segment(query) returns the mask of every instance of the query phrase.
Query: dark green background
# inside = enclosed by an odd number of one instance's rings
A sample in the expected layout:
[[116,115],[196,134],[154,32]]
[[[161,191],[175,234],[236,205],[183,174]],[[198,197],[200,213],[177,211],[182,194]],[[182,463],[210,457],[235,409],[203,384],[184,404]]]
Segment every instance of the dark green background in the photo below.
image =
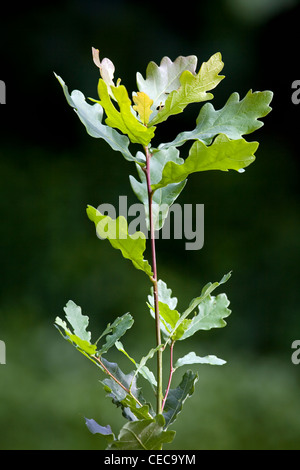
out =
[[[104,442],[87,431],[82,417],[94,418],[103,425],[110,423],[116,433],[124,420],[106,397],[99,382],[99,370],[63,340],[52,325],[56,316],[63,316],[63,307],[70,298],[91,318],[90,324],[94,340],[109,321],[128,311],[135,317],[135,325],[123,339],[129,353],[138,360],[154,345],[154,325],[145,303],[150,287],[148,280],[107,243],[99,241],[85,213],[86,206],[107,202],[117,205],[119,195],[126,195],[135,203],[127,176],[135,173],[135,167],[101,141],[91,138],[66,102],[52,71],[62,76],[71,90],[80,89],[87,96],[96,97],[98,70],[91,60],[91,46],[99,48],[101,58],[108,57],[116,64],[116,74],[130,91],[136,90],[135,73],[139,70],[143,75],[150,60],[160,63],[162,56],[197,55],[200,63],[219,50],[223,55],[225,78],[214,91],[216,108],[221,108],[232,92],[237,91],[242,98],[249,89],[274,91],[273,112],[264,119],[265,126],[247,139],[260,141],[256,162],[243,173],[208,172],[191,176],[178,203],[205,203],[205,244],[201,251],[184,251],[184,240],[160,241],[158,247],[159,277],[165,280],[179,299],[179,309],[183,310],[207,282],[218,280],[231,269],[234,275],[223,288],[231,301],[232,314],[225,329],[201,333],[178,348],[177,358],[193,349],[199,355],[215,354],[229,362],[223,367],[198,366],[199,380],[195,392],[176,422],[177,436],[171,449],[300,449],[300,367],[291,363],[291,343],[300,337],[299,287],[300,237],[299,202],[299,159],[298,142],[300,109],[291,100],[293,80],[300,79],[298,43],[300,4],[295,0],[248,2],[241,0],[202,1],[191,5],[113,1],[79,0],[8,5],[1,16],[0,47],[0,79],[6,82],[8,103],[0,108],[1,242],[0,339],[6,341],[7,365],[0,365],[0,449],[104,449]],[[166,142],[175,137],[179,131],[192,129],[200,107],[196,105],[158,127],[156,142]],[[130,365],[113,352],[108,359],[120,360],[125,372],[130,372]],[[174,375],[174,385],[180,381],[180,371]]]

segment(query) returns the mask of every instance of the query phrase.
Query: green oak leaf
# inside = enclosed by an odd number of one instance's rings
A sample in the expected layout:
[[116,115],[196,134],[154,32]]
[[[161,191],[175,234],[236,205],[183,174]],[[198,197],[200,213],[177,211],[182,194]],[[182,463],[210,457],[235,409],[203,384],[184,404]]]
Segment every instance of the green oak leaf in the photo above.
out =
[[[152,199],[152,215],[154,227],[155,230],[161,230],[168,215],[170,206],[173,204],[185,186],[186,181],[180,181],[182,182],[171,184],[154,192]],[[150,179],[153,184],[158,183],[161,179],[163,169],[167,162],[171,161],[178,164],[182,164],[185,161],[179,157],[179,151],[173,147],[169,149],[154,151],[151,158],[150,173]],[[149,217],[149,204],[147,186],[146,176],[139,164],[136,164],[137,171],[141,181],[140,182],[130,175],[130,181],[132,189],[138,198],[144,205],[147,229],[150,230]],[[141,160],[143,158],[137,155],[137,159]]]
[[203,288],[199,297],[195,298],[191,301],[189,306],[183,313],[180,317],[170,334],[169,337],[179,339],[181,339],[182,335],[182,325],[185,332],[188,329],[192,321],[191,319],[186,322],[187,317],[202,303],[206,301],[206,299],[211,298],[210,295],[216,288],[223,284],[227,282],[231,276],[231,272],[230,272],[223,276],[219,282],[210,283],[212,282],[207,283]]
[[146,71],[146,80],[138,71],[136,76],[138,89],[142,92],[146,93],[153,101],[151,107],[153,119],[157,114],[159,109],[163,107],[168,96],[172,91],[177,90],[180,86],[180,76],[186,69],[195,75],[197,63],[197,57],[193,55],[185,57],[179,55],[174,62],[168,57],[163,57],[159,66],[153,61],[148,64]]
[[88,134],[95,138],[103,138],[112,148],[114,150],[121,152],[125,159],[129,161],[136,161],[130,152],[128,147],[130,142],[128,138],[124,135],[119,134],[116,130],[106,125],[102,124],[103,109],[98,102],[93,105],[88,104],[85,99],[83,93],[78,90],[73,90],[70,96],[66,85],[62,78],[55,74],[55,75],[62,87],[68,103],[75,111],[79,118],[86,128]]
[[[149,406],[145,401],[137,387],[136,380],[135,371],[133,371],[128,374],[124,374],[117,363],[111,363],[102,357],[101,360],[106,369],[117,379],[117,382],[111,378],[104,378],[101,382],[104,386],[105,391],[109,394],[106,396],[112,398],[113,403],[118,407],[121,407],[123,415],[126,419],[133,420],[144,418],[150,418],[152,417],[150,413]],[[138,405],[137,400],[140,402],[141,406]]]
[[[169,337],[170,333],[177,323],[180,317],[180,315],[176,309],[177,304],[178,300],[176,297],[172,297],[172,291],[168,288],[166,283],[162,280],[158,280],[157,284],[158,292],[159,305],[160,321],[161,319],[160,326],[161,330],[164,336],[167,338]],[[155,319],[155,316],[153,288],[151,288],[151,295],[148,296],[148,304],[151,316]]]
[[87,214],[90,220],[95,223],[97,234],[102,238],[107,238],[113,247],[120,250],[124,258],[131,260],[136,269],[143,270],[150,278],[152,275],[152,271],[148,261],[144,260],[143,255],[146,248],[146,240],[145,235],[141,232],[137,232],[131,236],[128,232],[128,227],[125,217],[121,216],[114,220],[107,216],[103,215],[96,209],[89,205],[87,209]]
[[168,185],[168,184],[180,182],[187,178],[187,176],[195,172],[213,170],[227,171],[230,169],[240,171],[251,164],[255,159],[254,154],[258,147],[258,142],[248,142],[244,139],[234,140],[230,140],[225,134],[219,134],[210,146],[206,146],[203,142],[197,141],[193,144],[190,150],[189,155],[182,165],[171,162],[166,163],[162,173],[162,177],[160,182],[151,186],[153,191]]
[[187,70],[183,71],[180,77],[180,87],[176,90],[172,91],[168,96],[163,107],[159,111],[156,116],[151,119],[149,125],[155,125],[164,121],[168,118],[168,117],[182,112],[188,104],[198,102],[206,101],[213,98],[212,94],[207,92],[217,86],[224,77],[219,75],[219,73],[223,68],[224,64],[222,61],[220,53],[215,53],[208,61],[203,63],[197,75]]
[[67,323],[60,318],[61,317],[56,317],[55,322],[55,327],[59,330],[63,337],[67,340],[77,348],[85,355],[90,356],[96,354],[96,344],[91,344],[91,333],[86,330],[89,322],[89,318],[81,313],[81,308],[74,303],[74,302],[70,300],[64,309],[66,316],[66,318],[70,324],[73,328],[73,332],[69,329]]
[[191,320],[188,324],[182,336],[177,339],[183,340],[191,336],[195,333],[200,330],[209,330],[213,328],[221,328],[226,326],[225,318],[231,314],[231,310],[227,308],[230,303],[225,293],[223,293],[216,296],[212,296],[208,295],[198,306],[198,312]]
[[134,322],[133,318],[128,312],[121,317],[118,317],[112,324],[108,324],[107,328],[105,330],[96,342],[96,345],[102,337],[106,335],[105,342],[97,352],[97,355],[100,356],[108,351],[111,347],[115,345],[115,342],[119,340],[125,333],[129,328],[131,328]]
[[189,353],[183,357],[177,360],[174,366],[174,370],[182,366],[192,364],[200,364],[219,365],[223,365],[227,362],[213,355],[209,355],[204,357],[196,356],[195,352],[191,352]]
[[118,104],[120,111],[117,110],[111,100],[107,86],[103,79],[99,79],[98,88],[98,92],[100,99],[99,103],[105,110],[107,117],[105,121],[108,126],[119,129],[123,134],[127,134],[132,143],[138,143],[147,146],[153,137],[155,132],[155,127],[152,126],[148,128],[139,121],[133,113],[130,100],[125,86],[121,85],[116,87],[111,86],[110,88]]
[[273,97],[273,93],[269,91],[257,92],[250,90],[243,99],[239,102],[239,93],[234,93],[231,95],[223,108],[216,111],[211,103],[206,103],[202,108],[196,121],[197,125],[194,130],[180,133],[173,142],[161,145],[160,148],[167,148],[170,146],[181,146],[188,140],[199,140],[208,145],[211,143],[213,138],[219,134],[224,134],[230,139],[235,140],[239,139],[243,136],[251,133],[263,126],[263,122],[258,119],[267,115],[272,109],[269,105]]
[[81,307],[77,306],[74,302],[70,300],[64,308],[66,318],[74,330],[74,334],[78,336],[82,339],[86,341],[90,342],[91,338],[91,333],[85,330],[87,329],[89,322],[89,317],[85,315],[82,315],[81,311]]
[[181,382],[176,389],[170,389],[164,406],[163,415],[166,421],[165,428],[175,421],[178,415],[181,411],[184,403],[187,398],[193,394],[195,389],[195,385],[198,379],[198,374],[193,372],[189,370],[184,374]]
[[[127,390],[131,389],[132,394],[138,399],[139,391],[136,384],[135,370],[125,375],[119,367],[117,363],[110,362],[103,357],[102,356],[101,361],[105,367]],[[106,387],[106,391],[108,391],[110,397],[117,401],[121,401],[126,398],[127,392],[116,382],[111,378],[106,378],[101,381]]]
[[112,450],[161,450],[162,444],[172,442],[175,436],[175,431],[164,431],[165,423],[165,418],[161,415],[156,415],[155,419],[146,419],[130,422],[125,424],[120,431],[118,438],[109,445],[107,449]]

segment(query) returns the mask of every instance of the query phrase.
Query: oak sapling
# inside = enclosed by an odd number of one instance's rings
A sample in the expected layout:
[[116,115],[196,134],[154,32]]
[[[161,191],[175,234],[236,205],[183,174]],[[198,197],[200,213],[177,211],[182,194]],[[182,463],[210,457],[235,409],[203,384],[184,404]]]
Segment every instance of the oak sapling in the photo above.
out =
[[[107,449],[122,450],[161,450],[164,443],[171,443],[176,433],[169,429],[180,413],[186,399],[193,394],[198,375],[191,370],[185,371],[178,385],[172,388],[174,377],[182,366],[197,364],[223,365],[225,361],[213,355],[201,357],[193,351],[175,359],[176,343],[187,339],[199,331],[225,327],[230,312],[229,301],[225,293],[213,294],[218,287],[228,281],[232,273],[225,274],[220,281],[206,284],[183,312],[177,311],[177,299],[164,281],[158,277],[155,232],[164,226],[168,211],[186,185],[188,176],[193,173],[214,170],[241,172],[254,161],[258,143],[247,141],[244,137],[263,126],[261,119],[271,111],[270,104],[273,95],[271,91],[255,92],[249,91],[241,101],[237,92],[232,94],[222,109],[217,110],[208,102],[201,107],[194,130],[182,132],[171,142],[162,143],[154,149],[151,143],[158,125],[171,117],[182,112],[190,103],[203,103],[213,98],[211,91],[225,78],[220,73],[224,66],[220,53],[215,54],[197,70],[197,57],[193,55],[185,57],[179,56],[174,62],[165,56],[159,65],[150,61],[146,71],[146,78],[137,72],[137,91],[130,96],[125,86],[114,80],[115,65],[107,58],[100,60],[99,50],[92,48],[94,64],[99,68],[98,99],[90,99],[91,104],[80,91],[75,90],[70,94],[62,78],[56,75],[69,105],[74,109],[90,136],[103,139],[116,151],[120,152],[126,160],[133,163],[138,177],[130,176],[132,190],[145,208],[145,223],[150,235],[147,240],[143,232],[129,233],[127,219],[122,215],[114,219],[89,205],[86,216],[95,224],[97,235],[108,242],[149,279],[151,287],[146,304],[155,322],[153,348],[138,360],[134,359],[120,340],[134,322],[132,315],[127,313],[117,318],[94,340],[88,330],[89,319],[73,301],[69,301],[64,309],[66,319],[56,318],[55,325],[63,336],[101,370],[103,387],[127,421],[116,436],[110,425],[102,426],[92,419],[86,418],[86,425],[91,432],[100,434],[107,442]],[[132,371],[125,375],[118,365],[108,360],[108,351],[114,347],[132,363]],[[147,380],[153,390],[154,404],[145,400],[140,383]],[[180,146],[190,142],[190,149],[185,159],[180,156]],[[147,241],[151,249],[151,262],[143,258]],[[149,369],[148,360],[156,356],[156,373]],[[135,156],[131,153],[131,143],[142,146]],[[156,217],[161,205],[165,209]],[[163,363],[166,353],[168,357]]]

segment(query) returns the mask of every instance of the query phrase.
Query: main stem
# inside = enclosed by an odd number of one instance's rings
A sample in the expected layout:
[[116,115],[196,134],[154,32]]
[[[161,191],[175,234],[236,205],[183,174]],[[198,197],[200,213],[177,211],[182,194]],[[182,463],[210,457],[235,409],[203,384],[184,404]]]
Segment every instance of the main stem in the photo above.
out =
[[[145,147],[146,163],[146,167],[145,171],[147,183],[148,198],[149,208],[149,216],[150,234],[151,242],[152,264],[153,275],[152,279],[153,285],[154,305],[155,313],[156,339],[157,346],[161,345],[161,335],[160,326],[158,290],[158,285],[156,257],[155,240],[155,231],[153,221],[152,204],[153,192],[151,188],[150,166],[151,154],[148,148],[149,147]],[[162,351],[160,348],[157,352],[157,414],[162,414],[162,402],[163,398],[162,387]]]

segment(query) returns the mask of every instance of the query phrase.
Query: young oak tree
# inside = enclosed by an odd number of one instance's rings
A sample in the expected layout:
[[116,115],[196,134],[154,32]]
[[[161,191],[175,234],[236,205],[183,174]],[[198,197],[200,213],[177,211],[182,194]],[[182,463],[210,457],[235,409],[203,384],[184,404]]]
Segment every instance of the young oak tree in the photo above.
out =
[[[174,372],[184,365],[200,364],[223,365],[225,361],[213,355],[201,357],[192,351],[174,361],[174,349],[178,341],[183,341],[201,330],[225,327],[225,319],[230,315],[229,301],[225,293],[213,295],[214,290],[228,280],[231,273],[226,274],[219,282],[209,283],[204,286],[198,297],[193,299],[184,312],[177,311],[177,299],[164,281],[158,278],[155,241],[155,231],[162,228],[171,206],[184,188],[190,174],[209,170],[234,171],[241,172],[254,161],[258,142],[248,142],[244,137],[264,125],[259,119],[271,112],[270,104],[273,95],[271,91],[255,92],[249,91],[241,101],[238,93],[233,93],[223,107],[217,111],[209,102],[201,107],[194,130],[180,133],[172,142],[162,143],[155,149],[151,144],[157,126],[172,116],[182,112],[191,103],[205,102],[214,98],[211,92],[225,76],[220,75],[224,65],[220,53],[215,54],[197,70],[197,57],[193,55],[185,57],[180,56],[173,62],[165,56],[159,66],[152,61],[148,65],[145,78],[137,72],[137,90],[130,98],[126,87],[118,81],[114,82],[115,65],[107,58],[100,60],[99,50],[92,48],[93,60],[100,72],[98,87],[99,100],[90,99],[94,104],[88,103],[81,91],[75,90],[70,94],[62,78],[55,75],[62,87],[68,103],[74,110],[92,137],[104,139],[114,150],[120,152],[124,158],[135,165],[138,179],[130,175],[131,188],[145,207],[146,223],[150,233],[151,263],[144,259],[147,238],[141,231],[130,235],[125,217],[121,216],[114,220],[89,205],[87,209],[88,218],[94,223],[99,237],[104,238],[139,270],[143,271],[152,285],[147,305],[155,323],[156,343],[138,362],[125,349],[120,339],[133,324],[133,318],[129,312],[109,323],[96,341],[92,341],[91,333],[87,330],[89,319],[73,301],[69,301],[64,309],[66,320],[56,317],[55,325],[63,336],[68,341],[97,366],[103,373],[102,385],[114,404],[119,407],[127,421],[116,436],[109,425],[102,426],[92,419],[86,419],[86,425],[91,432],[101,434],[107,440],[107,449],[147,450],[162,449],[163,444],[172,442],[176,433],[169,429],[181,411],[185,400],[193,394],[198,377],[197,373],[190,370],[184,373],[178,385],[171,389]],[[125,375],[116,363],[109,362],[107,353],[114,347],[126,356],[133,365],[133,371]],[[148,381],[153,390],[156,405],[147,402],[137,384],[140,379]],[[184,160],[180,155],[180,146],[191,141],[188,155]],[[156,375],[148,368],[147,361],[156,355],[157,361]],[[163,368],[163,354],[168,351],[170,356],[170,366],[166,372]],[[141,150],[134,155],[130,151],[130,143],[140,144]],[[166,376],[166,389],[163,388],[163,371]]]

